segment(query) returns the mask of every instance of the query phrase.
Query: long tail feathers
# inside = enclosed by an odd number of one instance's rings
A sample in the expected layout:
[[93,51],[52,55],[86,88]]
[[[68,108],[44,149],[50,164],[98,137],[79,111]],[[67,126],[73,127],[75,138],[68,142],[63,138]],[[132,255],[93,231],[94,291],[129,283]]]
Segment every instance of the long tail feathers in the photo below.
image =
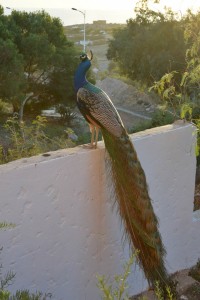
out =
[[125,131],[119,139],[109,134],[107,130],[102,130],[105,145],[110,157],[111,168],[115,191],[118,204],[118,209],[124,225],[126,235],[131,245],[133,245],[135,249],[139,249],[138,257],[140,266],[141,266],[150,285],[154,285],[156,280],[162,284],[166,285],[168,281],[168,275],[165,268],[164,261],[165,251],[158,228],[158,221],[154,213],[148,191],[148,188],[145,175],[137,156],[136,152],[130,140],[128,135]]

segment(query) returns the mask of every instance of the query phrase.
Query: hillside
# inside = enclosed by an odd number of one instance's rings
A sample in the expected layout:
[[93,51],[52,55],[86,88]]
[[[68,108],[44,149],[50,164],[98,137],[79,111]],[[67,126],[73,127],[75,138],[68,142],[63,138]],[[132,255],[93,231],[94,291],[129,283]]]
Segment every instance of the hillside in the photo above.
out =
[[132,85],[126,83],[121,80],[109,77],[106,77],[106,78],[102,80],[97,80],[96,85],[102,89],[109,95],[113,102],[116,106],[121,106],[131,110],[135,110],[137,106],[137,111],[139,110],[143,111],[145,107],[147,112],[148,112],[148,108],[152,107],[153,106],[153,102],[152,98],[145,93],[138,90],[137,88]]

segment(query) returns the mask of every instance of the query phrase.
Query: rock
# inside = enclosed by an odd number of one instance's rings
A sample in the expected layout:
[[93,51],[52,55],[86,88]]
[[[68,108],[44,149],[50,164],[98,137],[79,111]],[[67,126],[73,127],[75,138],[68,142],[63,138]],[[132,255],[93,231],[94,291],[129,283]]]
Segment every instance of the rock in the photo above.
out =
[[[185,269],[178,272],[174,273],[171,277],[173,281],[177,281],[177,287],[178,299],[183,300],[195,300],[200,299],[200,294],[197,293],[197,288],[198,290],[200,289],[200,285],[196,280],[189,276],[188,275],[189,269]],[[156,296],[154,292],[155,291],[149,290],[137,295],[136,295],[129,299],[134,300],[138,300],[142,299],[142,297],[149,300],[154,300],[158,298]],[[192,289],[193,291],[195,286],[196,288],[195,287],[196,292],[196,296],[194,297],[193,293],[192,295]]]
[[196,283],[196,279],[195,281],[192,277],[188,276],[188,274],[189,270],[187,269],[183,270],[182,270],[178,272],[173,275],[173,280],[177,280],[178,281],[177,290],[178,294],[184,294],[184,293],[189,287],[195,283]]

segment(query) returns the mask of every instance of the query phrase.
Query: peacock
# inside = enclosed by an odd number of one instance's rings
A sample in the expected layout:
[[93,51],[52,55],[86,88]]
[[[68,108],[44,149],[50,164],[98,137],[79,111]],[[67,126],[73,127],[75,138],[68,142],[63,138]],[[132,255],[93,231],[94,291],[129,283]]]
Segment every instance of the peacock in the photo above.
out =
[[143,270],[146,278],[152,288],[157,280],[163,285],[168,284],[168,275],[165,265],[165,258],[166,252],[158,228],[158,220],[153,210],[144,171],[138,159],[137,154],[122,121],[114,105],[109,97],[103,90],[92,84],[86,79],[86,74],[90,67],[93,56],[92,51],[91,54],[82,53],[80,56],[80,62],[74,76],[74,85],[77,95],[77,105],[81,113],[88,123],[91,131],[91,147],[97,148],[98,134],[100,129],[101,130],[106,149],[109,155],[109,159],[113,183],[115,191],[117,207],[124,226],[125,234],[132,248],[139,249],[138,257],[139,265]]

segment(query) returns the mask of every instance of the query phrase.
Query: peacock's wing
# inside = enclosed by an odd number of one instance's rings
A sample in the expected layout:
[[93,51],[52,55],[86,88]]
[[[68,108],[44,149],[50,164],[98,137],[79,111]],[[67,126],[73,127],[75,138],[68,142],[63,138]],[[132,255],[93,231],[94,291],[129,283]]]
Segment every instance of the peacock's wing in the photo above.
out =
[[83,115],[90,124],[92,119],[93,124],[97,124],[101,128],[106,130],[113,135],[117,137],[121,136],[124,129],[124,126],[120,117],[116,109],[107,94],[100,89],[90,84],[78,89],[77,96],[77,103],[80,110]]

